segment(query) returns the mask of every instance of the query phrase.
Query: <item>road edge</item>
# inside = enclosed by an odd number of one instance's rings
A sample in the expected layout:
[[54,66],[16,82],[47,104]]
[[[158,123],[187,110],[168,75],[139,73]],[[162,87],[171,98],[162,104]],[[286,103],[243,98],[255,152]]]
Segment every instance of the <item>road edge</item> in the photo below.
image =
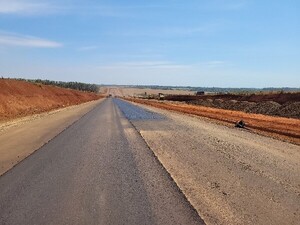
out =
[[[83,114],[78,118],[71,123],[65,127],[59,132],[56,134],[51,138],[42,144],[41,146],[34,150],[28,155],[19,161],[11,167],[4,172],[2,173],[0,173],[0,178],[6,174],[11,170],[17,166],[22,162],[34,154],[42,148],[49,143],[58,136],[73,125],[88,114],[89,113],[96,109],[95,108],[101,104],[102,104],[105,99],[106,98],[101,98],[103,99],[99,99],[99,103],[94,106],[89,110]],[[84,102],[83,104],[85,104]]]
[[[201,213],[196,210],[196,209],[190,200],[179,186],[171,174],[166,168],[163,164],[159,159],[159,158],[151,148],[141,133],[133,123],[131,120],[125,117],[133,127],[142,139],[145,144],[150,151],[151,154],[160,166],[166,173],[168,177],[168,178],[174,185],[174,186],[180,194],[182,194],[183,197],[188,204],[191,210],[195,212],[198,216],[201,223],[202,222],[203,224],[207,224],[201,215]],[[121,109],[120,111],[123,113]]]
[[[178,110],[169,109],[157,107],[149,104],[145,104],[143,103],[130,100],[131,99],[121,98],[124,100],[128,102],[136,104],[140,106],[145,106],[167,111],[172,112],[178,114],[190,116],[196,118],[204,119],[207,121],[213,122],[213,123],[231,128],[234,127],[234,123],[220,120],[199,115],[189,113],[180,111]],[[255,128],[248,128],[246,129],[242,129],[245,131],[257,134],[258,135],[274,139],[280,141],[300,146],[300,143],[296,137],[291,137],[287,135],[278,133],[271,131],[259,130],[261,129]]]

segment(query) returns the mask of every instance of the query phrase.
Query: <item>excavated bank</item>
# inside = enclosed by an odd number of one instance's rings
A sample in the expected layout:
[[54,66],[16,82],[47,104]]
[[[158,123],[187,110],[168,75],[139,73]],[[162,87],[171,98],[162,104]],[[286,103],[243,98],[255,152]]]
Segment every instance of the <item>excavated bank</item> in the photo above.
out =
[[45,85],[10,79],[0,79],[0,121],[7,121],[13,119],[36,114],[49,111],[60,108],[68,106],[75,105],[99,99],[101,96],[95,93],[84,92],[52,86]]
[[217,99],[200,99],[198,100],[188,101],[187,104],[198,105],[215,108],[224,109],[238,111],[242,111],[248,113],[260,114],[267,115],[283,117],[300,119],[300,102],[288,102],[283,104],[273,101],[254,102],[246,101],[229,100]]

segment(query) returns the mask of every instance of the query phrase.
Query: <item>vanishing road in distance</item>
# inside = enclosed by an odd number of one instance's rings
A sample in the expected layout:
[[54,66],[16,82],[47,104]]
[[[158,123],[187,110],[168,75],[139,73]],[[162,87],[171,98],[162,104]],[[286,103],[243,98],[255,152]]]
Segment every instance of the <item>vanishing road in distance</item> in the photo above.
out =
[[139,225],[172,224],[191,225],[195,224],[242,225],[298,225],[300,220],[300,146],[254,133],[250,130],[224,126],[205,118],[191,116],[127,102],[117,98],[106,98],[93,109],[37,151],[0,177],[0,225],[65,224],[114,224]]
[[0,177],[0,225],[64,224],[96,224],[101,225],[116,224],[147,224],[151,225],[158,224],[185,224],[189,225],[204,224],[202,220],[191,206],[169,175],[155,157],[145,142],[129,121],[125,118],[112,98],[109,98],[95,108],[67,129],[26,159]]

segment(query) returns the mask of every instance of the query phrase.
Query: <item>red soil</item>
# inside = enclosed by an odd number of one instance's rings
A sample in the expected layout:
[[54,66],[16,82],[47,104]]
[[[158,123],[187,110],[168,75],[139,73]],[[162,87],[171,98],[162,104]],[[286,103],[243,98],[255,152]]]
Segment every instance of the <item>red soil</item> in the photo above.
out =
[[55,109],[86,102],[94,100],[101,98],[102,97],[94,93],[83,92],[74,90],[39,84],[31,83],[23,81],[14,80],[8,79],[0,79],[0,121],[4,121],[16,118],[39,113],[49,111]]
[[295,143],[300,145],[300,120],[296,119],[277,117],[270,116],[258,114],[252,114],[243,112],[227,110],[213,108],[200,106],[196,106],[185,104],[176,104],[168,102],[161,102],[149,100],[133,99],[126,99],[134,102],[152,106],[159,108],[176,111],[184,113],[196,115],[206,117],[234,125],[237,121],[242,120],[246,121],[246,126],[252,130],[269,135],[277,138]]

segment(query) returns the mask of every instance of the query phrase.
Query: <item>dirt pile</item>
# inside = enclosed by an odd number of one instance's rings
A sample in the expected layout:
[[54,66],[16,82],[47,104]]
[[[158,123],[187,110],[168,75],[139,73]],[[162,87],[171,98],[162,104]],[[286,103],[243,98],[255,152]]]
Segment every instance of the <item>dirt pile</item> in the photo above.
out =
[[267,115],[284,117],[300,119],[300,102],[288,102],[284,104],[281,104],[277,102],[273,101],[252,102],[246,101],[231,100],[217,99],[201,99],[197,100],[189,101],[187,103],[195,105],[199,105],[208,107],[212,107],[222,109],[241,111],[248,113],[262,114]]
[[296,118],[300,118],[300,102],[293,102],[295,103],[290,103],[282,105],[282,107],[278,110],[276,115],[281,116],[292,117]]
[[279,103],[271,101],[265,101],[267,102],[262,102],[256,103],[256,105],[252,108],[250,112],[253,113],[261,114],[272,115],[276,115],[277,112],[281,106]]
[[300,92],[291,93],[287,93],[281,92],[283,93],[266,93],[244,94],[230,94],[198,95],[169,95],[164,98],[165,100],[174,101],[183,101],[187,102],[188,101],[205,100],[210,99],[214,100],[219,99],[230,101],[231,100],[239,101],[256,102],[256,103],[260,102],[264,102],[271,101],[276,102],[280,104],[284,104],[290,102],[300,102]]
[[10,79],[0,79],[0,121],[6,121],[11,119],[20,117],[39,113],[49,111],[55,109],[78,104],[98,99],[102,97],[94,93],[83,92],[69,89],[60,88],[52,86],[48,86],[40,84],[36,84],[23,81],[14,80]]

